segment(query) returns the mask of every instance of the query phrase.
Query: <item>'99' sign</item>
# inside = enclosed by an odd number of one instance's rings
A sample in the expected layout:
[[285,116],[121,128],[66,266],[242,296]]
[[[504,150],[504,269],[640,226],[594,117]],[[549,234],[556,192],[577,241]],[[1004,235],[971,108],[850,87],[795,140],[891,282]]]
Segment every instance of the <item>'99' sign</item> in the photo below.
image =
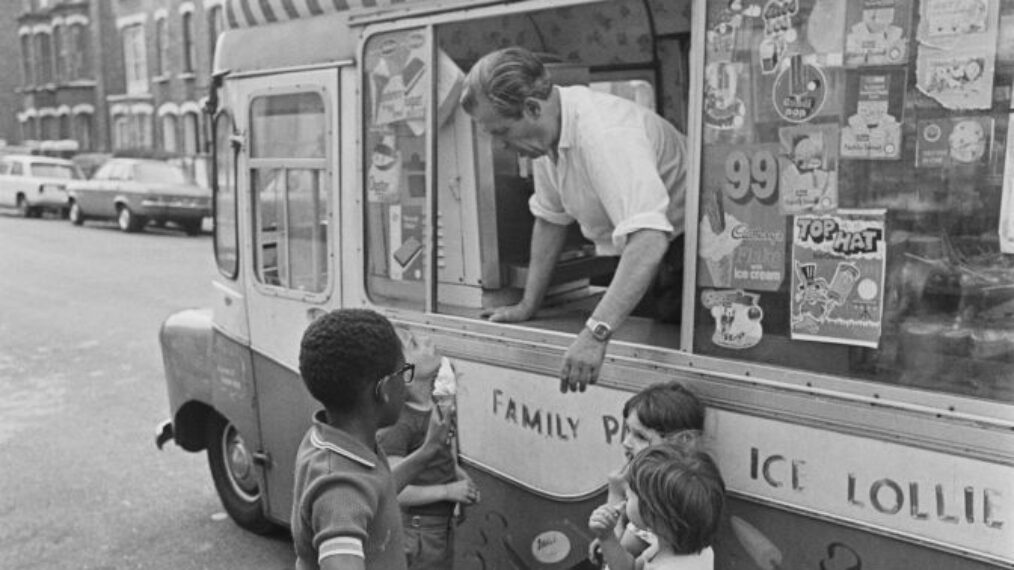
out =
[[724,159],[724,179],[721,186],[725,195],[738,202],[746,202],[751,194],[758,200],[765,203],[770,203],[776,200],[779,176],[779,168],[777,156],[778,145],[756,145],[730,148]]

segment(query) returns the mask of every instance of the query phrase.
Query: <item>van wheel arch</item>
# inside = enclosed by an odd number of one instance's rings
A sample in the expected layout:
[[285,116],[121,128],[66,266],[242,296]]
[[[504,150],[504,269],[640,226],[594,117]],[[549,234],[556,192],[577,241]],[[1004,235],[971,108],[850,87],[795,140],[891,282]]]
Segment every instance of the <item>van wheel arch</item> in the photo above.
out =
[[220,415],[213,408],[201,402],[191,401],[183,405],[177,412],[173,421],[174,439],[179,446],[190,452],[197,452],[205,450],[207,446],[207,439],[206,434],[211,417]]

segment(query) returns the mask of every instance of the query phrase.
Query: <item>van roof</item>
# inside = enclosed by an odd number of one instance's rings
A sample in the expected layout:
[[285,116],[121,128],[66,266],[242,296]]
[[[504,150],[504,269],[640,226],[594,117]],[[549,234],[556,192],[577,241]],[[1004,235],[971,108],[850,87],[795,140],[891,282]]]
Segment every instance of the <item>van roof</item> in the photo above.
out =
[[219,38],[215,58],[214,72],[244,73],[254,71],[318,65],[355,59],[357,44],[363,25],[381,19],[415,15],[461,7],[495,3],[501,0],[287,0],[284,10],[271,10],[269,3],[257,0],[226,0],[225,9],[227,29]]

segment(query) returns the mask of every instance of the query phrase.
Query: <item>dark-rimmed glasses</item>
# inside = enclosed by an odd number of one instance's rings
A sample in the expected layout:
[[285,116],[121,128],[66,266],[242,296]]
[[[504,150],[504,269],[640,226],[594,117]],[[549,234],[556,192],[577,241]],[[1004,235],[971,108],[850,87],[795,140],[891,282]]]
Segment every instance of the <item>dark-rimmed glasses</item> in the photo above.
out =
[[380,381],[383,381],[390,377],[401,376],[405,384],[410,384],[414,381],[415,363],[405,363],[401,368],[383,377]]

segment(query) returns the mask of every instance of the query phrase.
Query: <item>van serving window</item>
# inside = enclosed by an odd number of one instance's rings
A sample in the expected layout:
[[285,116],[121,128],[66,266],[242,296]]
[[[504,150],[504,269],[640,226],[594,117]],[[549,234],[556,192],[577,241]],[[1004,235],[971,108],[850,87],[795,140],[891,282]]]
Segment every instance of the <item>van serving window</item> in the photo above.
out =
[[328,261],[329,228],[327,222],[329,199],[326,189],[326,121],[323,98],[319,93],[305,92],[257,97],[251,103],[250,138],[250,179],[254,205],[256,277],[260,283],[304,292],[317,293],[324,291],[328,280]]
[[230,137],[235,133],[231,113],[221,112],[214,118],[214,169],[213,180],[215,195],[214,214],[215,218],[214,229],[214,243],[216,259],[220,272],[226,277],[235,278],[238,270],[238,251],[236,183],[235,178],[236,152],[230,143]]

